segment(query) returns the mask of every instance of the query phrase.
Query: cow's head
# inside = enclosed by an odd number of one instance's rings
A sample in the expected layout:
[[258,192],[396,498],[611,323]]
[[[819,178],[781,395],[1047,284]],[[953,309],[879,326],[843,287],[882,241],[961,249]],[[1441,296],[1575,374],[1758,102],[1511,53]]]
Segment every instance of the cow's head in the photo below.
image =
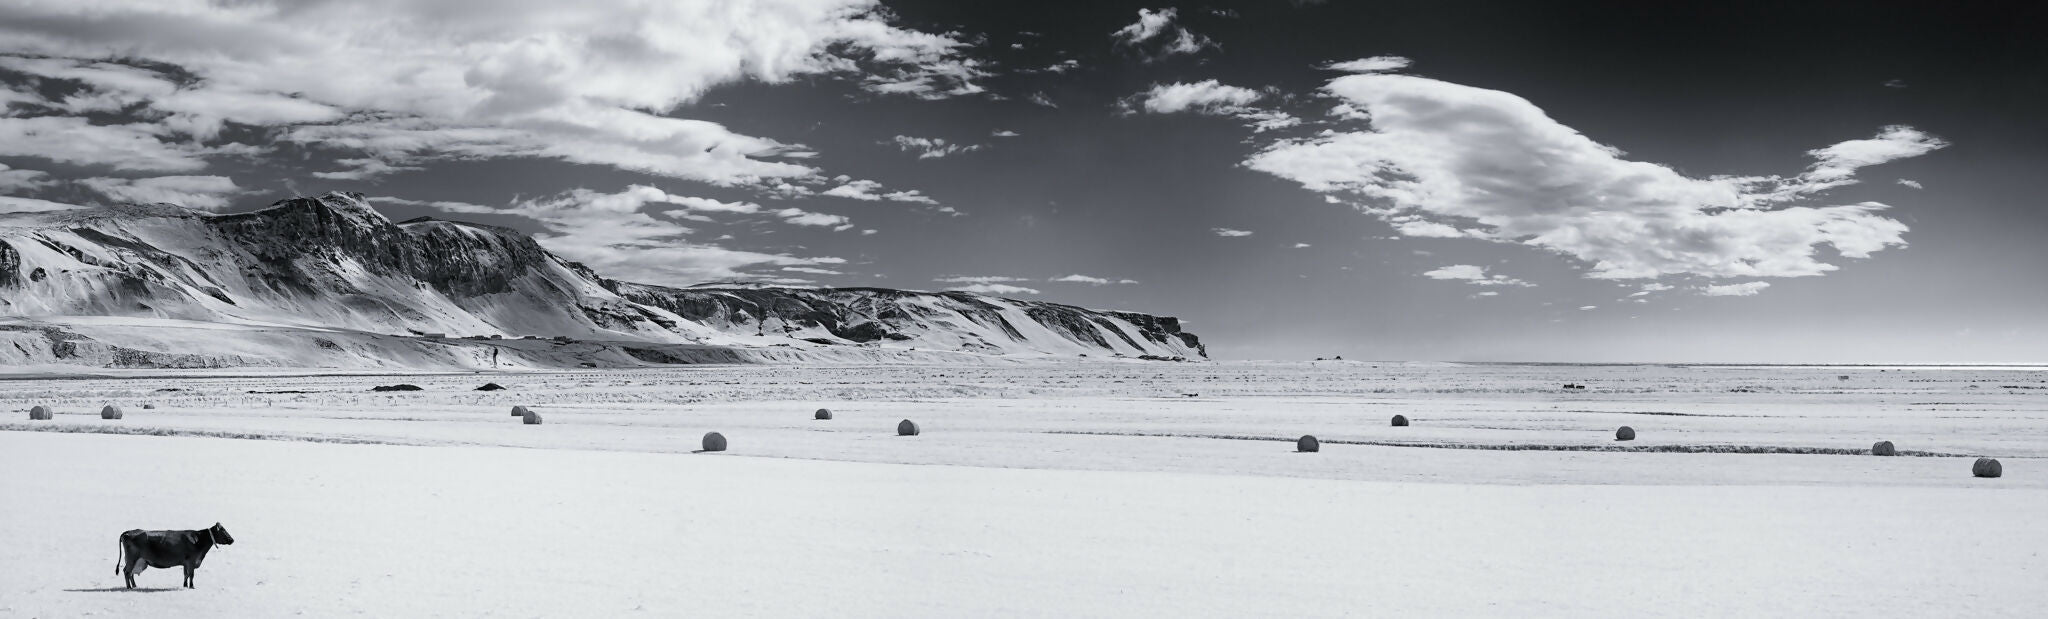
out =
[[220,523],[215,523],[208,531],[216,543],[226,545],[233,545],[234,539]]

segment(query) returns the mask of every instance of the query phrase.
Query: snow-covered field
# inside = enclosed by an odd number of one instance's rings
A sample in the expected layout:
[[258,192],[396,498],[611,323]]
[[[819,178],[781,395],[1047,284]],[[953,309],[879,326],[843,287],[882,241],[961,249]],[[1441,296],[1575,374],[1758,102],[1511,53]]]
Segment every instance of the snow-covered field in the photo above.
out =
[[[0,431],[0,447],[0,616],[1092,616],[1449,615],[1674,616],[1838,615],[2035,616],[2047,605],[2048,372],[2037,368],[1788,368],[1317,363],[1101,363],[995,366],[752,366],[568,373],[314,376],[130,373],[115,377],[0,380]],[[199,528],[222,521],[240,543],[213,551],[193,591],[178,590],[175,569],[138,576],[149,592],[125,592],[113,570],[116,535],[129,528]],[[2003,461],[2004,478],[1974,479],[1969,465],[1981,454]],[[692,453],[707,430],[728,436],[730,452]],[[515,403],[539,410],[546,423],[526,426],[506,412]],[[1323,438],[1321,453],[1294,453],[1299,434]],[[1902,457],[1868,456],[1875,440],[1896,442]],[[368,387],[403,382],[424,391],[373,394]],[[33,404],[55,407],[55,421],[28,421]],[[922,425],[921,437],[894,436],[905,417]],[[105,403],[123,405],[125,420],[99,420]],[[1618,425],[1636,428],[1638,441],[1614,442]],[[489,380],[507,391],[472,391]]]

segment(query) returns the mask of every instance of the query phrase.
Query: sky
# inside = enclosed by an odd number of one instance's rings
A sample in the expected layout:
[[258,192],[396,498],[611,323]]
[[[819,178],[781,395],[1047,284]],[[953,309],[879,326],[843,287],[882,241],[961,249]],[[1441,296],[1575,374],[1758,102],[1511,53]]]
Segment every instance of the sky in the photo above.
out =
[[356,190],[394,220],[426,215],[514,227],[613,278],[677,286],[727,281],[968,291],[1181,317],[1217,358],[1496,361],[1921,363],[2048,362],[2048,215],[2036,186],[2048,162],[2048,45],[2007,7],[1907,3],[1361,2],[1128,3],[811,0],[555,1],[0,0],[0,211],[47,210],[126,202],[169,202],[212,212],[250,211],[291,196]]

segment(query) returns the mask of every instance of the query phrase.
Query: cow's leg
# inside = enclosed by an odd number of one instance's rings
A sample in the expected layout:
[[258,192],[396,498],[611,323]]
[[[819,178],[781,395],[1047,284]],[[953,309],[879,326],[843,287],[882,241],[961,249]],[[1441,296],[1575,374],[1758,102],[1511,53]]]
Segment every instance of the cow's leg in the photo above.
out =
[[195,588],[193,580],[196,569],[194,565],[188,563],[183,566],[184,570],[184,586],[187,588]]
[[135,574],[148,568],[142,557],[132,557],[124,572],[127,588],[135,588]]

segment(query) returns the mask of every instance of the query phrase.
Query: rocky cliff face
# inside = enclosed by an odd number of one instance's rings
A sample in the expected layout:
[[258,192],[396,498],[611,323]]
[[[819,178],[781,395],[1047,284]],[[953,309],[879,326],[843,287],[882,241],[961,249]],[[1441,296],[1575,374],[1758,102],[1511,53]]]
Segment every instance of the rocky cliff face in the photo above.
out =
[[700,287],[680,289],[605,280],[607,288],[636,303],[656,307],[722,331],[767,335],[782,334],[805,339],[852,343],[917,342],[948,349],[1001,353],[1038,351],[1071,354],[1097,353],[1192,357],[1206,357],[1206,350],[1194,334],[1181,332],[1178,319],[1125,312],[1104,312],[1058,304],[997,298],[961,292],[934,293],[874,288],[734,288]]
[[396,224],[375,211],[360,194],[331,193],[317,198],[295,198],[249,214],[210,215],[163,204],[0,215],[0,320],[87,317],[190,321],[244,327],[350,331],[371,334],[574,338],[588,340],[750,347],[854,347],[940,350],[997,354],[1204,357],[1203,345],[1171,318],[956,293],[931,293],[880,289],[730,288],[670,288],[610,280],[548,252],[530,237],[509,229],[425,218]]

